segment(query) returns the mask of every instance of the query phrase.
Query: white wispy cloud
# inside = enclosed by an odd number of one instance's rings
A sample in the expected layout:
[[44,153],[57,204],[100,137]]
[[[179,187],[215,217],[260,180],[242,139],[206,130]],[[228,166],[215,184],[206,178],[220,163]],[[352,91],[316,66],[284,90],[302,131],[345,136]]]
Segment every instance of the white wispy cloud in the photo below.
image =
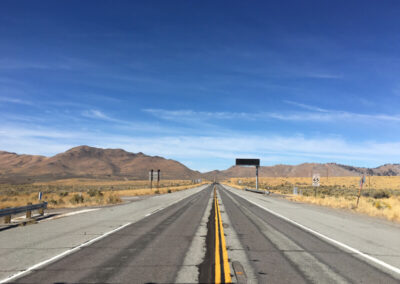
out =
[[288,104],[305,109],[317,112],[330,112],[329,110],[321,108],[314,106],[309,105],[301,103],[288,100],[284,100],[283,102],[287,104]]
[[367,123],[380,121],[395,122],[400,122],[400,115],[374,114],[364,114],[342,111],[330,110],[291,101],[284,101],[284,102],[308,111],[298,111],[264,112],[247,113],[245,112],[208,112],[188,110],[174,110],[152,109],[145,109],[144,111],[160,119],[178,122],[195,122],[199,123],[214,120],[235,120],[239,119],[244,120],[256,120],[260,121],[267,120],[275,120],[301,122],[305,121],[318,122],[328,122],[349,121]]
[[4,60],[0,60],[0,69],[52,69],[52,66],[50,65],[37,62],[29,62],[14,60],[2,59]]
[[307,72],[303,74],[306,77],[320,79],[339,79],[343,78],[343,76],[338,74],[329,73],[317,72],[311,72],[307,73]]
[[34,103],[28,100],[20,99],[21,98],[16,98],[4,97],[0,96],[0,103],[11,103],[15,104],[30,105],[34,105]]
[[91,110],[86,110],[82,112],[82,115],[85,117],[91,118],[105,120],[110,121],[114,121],[116,120],[108,116],[101,111],[96,109],[89,109]]
[[206,112],[202,111],[184,110],[174,110],[152,109],[144,109],[143,111],[153,115],[159,118],[169,120],[183,119],[190,120],[195,120],[218,119],[229,119],[244,118],[249,115],[245,113],[235,112]]
[[[381,121],[385,121],[400,122],[400,114],[393,115],[383,114],[363,114],[344,111],[336,110],[331,110],[325,109],[310,105],[295,102],[286,100],[285,103],[289,104],[305,109],[312,111],[313,112],[308,112],[298,113],[298,115],[290,115],[286,117],[286,120],[315,120],[317,121],[322,120],[326,121],[349,120],[347,121],[354,120],[361,122]],[[281,119],[285,119],[283,116]],[[302,115],[303,117],[299,116]]]
[[37,70],[70,70],[80,68],[87,68],[92,66],[92,64],[85,60],[80,58],[76,58],[70,57],[63,56],[50,60],[44,60],[38,61],[21,59],[19,58],[0,58],[0,70],[36,69]]

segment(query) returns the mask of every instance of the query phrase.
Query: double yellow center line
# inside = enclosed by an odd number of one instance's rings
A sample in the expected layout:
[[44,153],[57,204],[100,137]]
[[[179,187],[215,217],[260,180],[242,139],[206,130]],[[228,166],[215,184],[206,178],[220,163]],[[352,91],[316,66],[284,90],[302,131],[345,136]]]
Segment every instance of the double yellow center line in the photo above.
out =
[[222,223],[221,215],[219,207],[217,194],[216,191],[216,187],[214,187],[214,197],[215,219],[215,283],[231,283],[232,281],[230,273],[230,269],[228,261],[228,254],[227,254],[225,238]]

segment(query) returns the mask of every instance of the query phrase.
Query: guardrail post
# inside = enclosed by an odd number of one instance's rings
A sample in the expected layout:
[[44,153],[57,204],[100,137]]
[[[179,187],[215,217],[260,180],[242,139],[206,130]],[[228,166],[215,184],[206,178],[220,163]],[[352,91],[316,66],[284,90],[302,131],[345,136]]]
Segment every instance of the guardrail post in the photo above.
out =
[[44,208],[39,208],[39,210],[38,210],[40,215],[43,216],[44,214]]
[[[32,215],[32,211],[31,210],[27,210],[26,214],[26,218],[29,219],[30,219]],[[30,201],[27,205],[30,206],[28,205],[32,205],[32,204]]]
[[11,223],[11,215],[8,215],[4,217],[4,221],[6,224]]

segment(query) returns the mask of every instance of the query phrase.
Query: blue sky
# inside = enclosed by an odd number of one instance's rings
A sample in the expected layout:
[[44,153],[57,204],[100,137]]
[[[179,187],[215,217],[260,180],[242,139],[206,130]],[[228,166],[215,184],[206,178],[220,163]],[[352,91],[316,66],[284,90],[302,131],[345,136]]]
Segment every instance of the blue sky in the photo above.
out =
[[305,162],[335,162],[360,166],[374,167],[382,164],[400,162],[400,2],[394,1],[320,1],[131,1],[0,1],[0,149],[19,153],[52,155],[78,145],[117,148],[175,159],[196,170],[225,169],[233,164],[236,157],[260,157],[262,165],[297,164]]

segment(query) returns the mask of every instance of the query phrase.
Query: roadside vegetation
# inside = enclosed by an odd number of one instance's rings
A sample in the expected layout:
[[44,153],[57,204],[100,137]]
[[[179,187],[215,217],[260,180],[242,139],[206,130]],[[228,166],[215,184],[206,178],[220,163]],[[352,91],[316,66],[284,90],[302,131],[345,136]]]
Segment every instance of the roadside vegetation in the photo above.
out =
[[137,196],[170,193],[191,188],[200,185],[194,183],[190,180],[171,180],[161,181],[158,188],[156,188],[156,183],[153,182],[153,188],[150,190],[148,181],[109,181],[82,179],[67,179],[43,183],[23,184],[19,185],[3,184],[0,185],[0,209],[10,207],[23,206],[30,202],[34,204],[39,202],[38,197],[39,192],[43,193],[42,201],[48,202],[48,208],[65,208],[95,206],[117,204],[122,202],[121,196]]
[[[386,218],[388,220],[400,222],[400,176],[373,176],[366,177],[358,207],[356,205],[359,188],[359,183],[360,177],[321,177],[320,186],[315,190],[311,184],[311,177],[303,178],[288,177],[276,178],[259,178],[259,188],[263,190],[268,190],[274,193],[281,194],[286,198],[293,201],[310,203],[328,207],[345,209],[371,216]],[[228,185],[242,189],[246,187],[255,188],[255,178],[232,178],[225,182]],[[293,187],[297,187],[297,195],[293,194]]]

